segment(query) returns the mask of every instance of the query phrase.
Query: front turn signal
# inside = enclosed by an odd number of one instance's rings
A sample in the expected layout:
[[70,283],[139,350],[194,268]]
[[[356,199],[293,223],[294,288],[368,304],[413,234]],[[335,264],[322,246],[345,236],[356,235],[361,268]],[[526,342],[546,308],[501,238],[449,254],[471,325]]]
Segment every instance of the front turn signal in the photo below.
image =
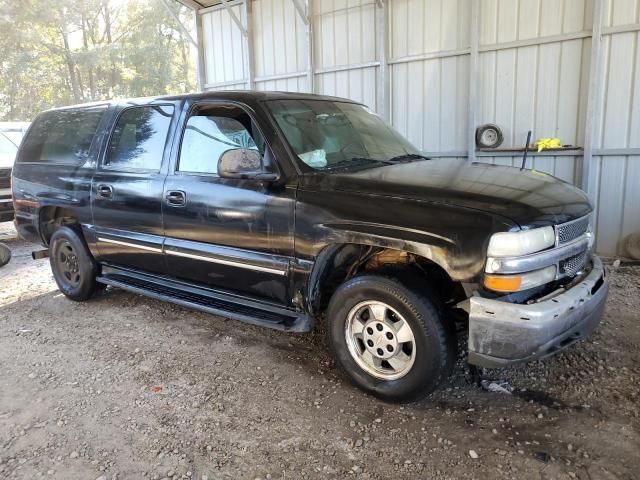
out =
[[522,283],[522,277],[520,276],[489,275],[485,275],[484,283],[485,287],[491,290],[501,292],[515,292],[521,289]]
[[501,275],[485,274],[484,279],[484,284],[486,288],[497,292],[506,293],[515,292],[525,290],[551,282],[555,280],[557,270],[555,264],[542,269],[530,272],[513,275]]

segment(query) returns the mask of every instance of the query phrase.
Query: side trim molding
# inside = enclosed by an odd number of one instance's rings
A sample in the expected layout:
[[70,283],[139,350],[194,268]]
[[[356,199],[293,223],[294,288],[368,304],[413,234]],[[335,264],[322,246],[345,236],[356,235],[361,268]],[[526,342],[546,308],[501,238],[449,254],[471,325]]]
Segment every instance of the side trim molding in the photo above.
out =
[[227,260],[194,254],[172,250],[165,250],[165,253],[170,255],[205,261],[212,263],[244,268],[257,271],[280,275],[286,275],[286,270],[283,270],[260,266],[248,264],[241,262]]
[[158,253],[162,253],[162,249],[160,248],[146,246],[112,239],[103,237],[98,237],[98,241],[130,247],[139,249]]
[[[252,260],[259,262],[259,258],[251,259],[247,261],[236,260],[233,255],[226,255],[228,251],[237,250],[226,247],[219,247],[213,251],[195,250],[203,245],[193,242],[181,242],[187,244],[187,249],[173,244],[181,240],[168,237],[161,240],[161,237],[148,235],[142,235],[138,238],[120,237],[124,239],[111,238],[111,234],[115,236],[123,233],[119,231],[114,233],[105,231],[97,234],[97,241],[131,248],[141,250],[197,260],[212,263],[240,268],[282,276],[286,276],[288,272],[288,264],[284,262],[277,262],[282,265],[279,269],[277,264],[264,264],[248,263]],[[190,253],[189,249],[198,251],[198,253]],[[140,243],[137,241],[151,243],[151,245]]]

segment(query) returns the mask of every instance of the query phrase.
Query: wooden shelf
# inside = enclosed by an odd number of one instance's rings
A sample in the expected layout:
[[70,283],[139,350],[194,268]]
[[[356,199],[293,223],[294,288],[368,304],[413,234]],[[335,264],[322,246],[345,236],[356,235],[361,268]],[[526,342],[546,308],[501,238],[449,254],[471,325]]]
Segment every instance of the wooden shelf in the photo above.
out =
[[[523,153],[525,150],[524,146],[520,148],[480,148],[476,150],[480,152],[491,153]],[[582,147],[576,146],[563,146],[565,147],[550,148],[546,148],[541,151],[544,152],[549,152],[558,151],[556,152],[569,151],[582,150]],[[537,153],[537,148],[530,146],[526,151]]]

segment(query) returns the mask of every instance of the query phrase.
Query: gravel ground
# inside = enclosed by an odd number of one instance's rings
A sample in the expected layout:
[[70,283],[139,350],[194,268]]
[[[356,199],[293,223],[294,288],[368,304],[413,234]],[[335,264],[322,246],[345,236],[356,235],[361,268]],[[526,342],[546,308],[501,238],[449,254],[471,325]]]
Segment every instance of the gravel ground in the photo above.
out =
[[389,478],[640,479],[640,267],[617,267],[610,272],[612,287],[605,319],[596,335],[552,359],[505,371],[485,371],[490,378],[506,380],[515,389],[513,394],[488,392],[477,386],[461,358],[451,379],[439,391],[421,402],[402,406],[384,403],[355,389],[339,374],[328,353],[322,329],[307,335],[293,335],[254,327],[112,289],[89,303],[70,302],[57,291],[46,260],[33,262],[28,254],[35,247],[17,239],[10,224],[0,224],[0,240],[12,247],[14,258],[0,273],[0,478],[116,479],[331,478]]

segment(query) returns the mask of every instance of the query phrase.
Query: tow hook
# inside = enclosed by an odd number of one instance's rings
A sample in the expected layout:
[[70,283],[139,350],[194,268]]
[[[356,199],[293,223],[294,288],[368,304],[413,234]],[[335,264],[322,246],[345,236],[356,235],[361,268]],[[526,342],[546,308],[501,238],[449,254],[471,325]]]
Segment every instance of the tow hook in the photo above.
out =
[[49,249],[45,249],[41,250],[33,251],[31,255],[33,260],[37,260],[49,257]]

